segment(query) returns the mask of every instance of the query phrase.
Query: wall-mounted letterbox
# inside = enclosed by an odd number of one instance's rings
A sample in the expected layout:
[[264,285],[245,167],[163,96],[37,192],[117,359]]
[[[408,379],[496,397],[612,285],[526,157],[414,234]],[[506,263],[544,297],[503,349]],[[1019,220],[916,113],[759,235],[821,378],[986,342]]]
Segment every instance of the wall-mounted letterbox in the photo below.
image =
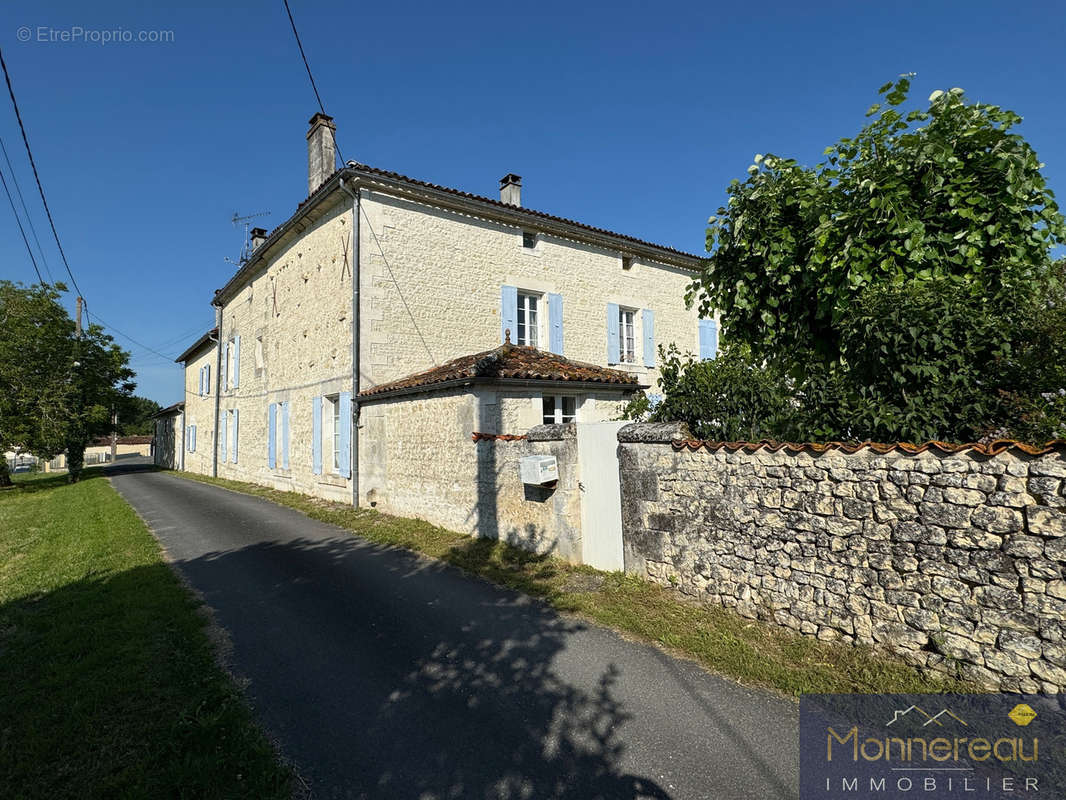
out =
[[542,485],[554,482],[559,479],[557,460],[555,456],[545,455],[532,455],[520,457],[520,477],[523,484]]

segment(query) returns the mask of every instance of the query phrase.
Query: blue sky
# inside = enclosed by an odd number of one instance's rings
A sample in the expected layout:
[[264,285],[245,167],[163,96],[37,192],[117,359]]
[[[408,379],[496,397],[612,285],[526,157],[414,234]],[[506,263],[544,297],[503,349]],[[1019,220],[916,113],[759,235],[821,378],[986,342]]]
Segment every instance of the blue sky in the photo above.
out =
[[[343,157],[493,197],[502,174],[522,174],[524,205],[698,253],[703,251],[705,220],[723,202],[730,179],[743,176],[755,153],[774,153],[814,164],[827,144],[857,131],[879,85],[904,72],[917,72],[911,99],[922,103],[933,89],[962,86],[971,98],[1012,108],[1026,118],[1021,130],[1041,155],[1052,189],[1066,192],[1066,117],[1061,50],[1066,10],[1050,2],[803,3],[713,4],[704,2],[366,3],[290,1],[327,110],[336,118]],[[6,12],[0,38],[41,175],[68,259],[93,315],[171,359],[213,322],[210,298],[232,272],[244,234],[229,223],[233,213],[272,212],[261,221],[268,230],[285,220],[306,195],[306,124],[316,106],[281,2],[258,4],[177,4],[45,2]],[[43,215],[9,101],[1,99],[0,129],[55,276],[63,269]],[[115,334],[132,353],[141,393],[166,405],[181,398],[180,367]],[[36,279],[5,198],[0,198],[0,277],[29,283]],[[171,43],[39,41],[79,26],[85,31],[173,31]],[[18,40],[24,25],[31,41]]]

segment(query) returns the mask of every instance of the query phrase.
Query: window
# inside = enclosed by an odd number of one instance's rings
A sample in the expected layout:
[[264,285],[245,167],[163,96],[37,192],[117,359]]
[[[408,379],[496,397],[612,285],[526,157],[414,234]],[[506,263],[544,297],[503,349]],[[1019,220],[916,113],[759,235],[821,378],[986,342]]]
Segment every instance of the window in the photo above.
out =
[[620,350],[619,355],[621,363],[632,363],[636,361],[635,313],[633,309],[619,308],[619,342]]
[[263,337],[260,335],[256,337],[254,353],[255,363],[255,368],[258,374],[263,370],[264,362]]
[[624,255],[621,258],[621,264],[623,270],[630,270],[633,265],[633,260],[632,256]]
[[341,431],[340,404],[338,394],[322,397],[323,408],[322,443],[324,453],[328,454],[328,464],[330,464],[330,471],[336,474],[340,472]]
[[543,424],[560,424],[573,422],[576,415],[576,396],[554,396],[544,395],[543,400]]
[[240,361],[240,335],[234,335],[227,343],[225,350],[225,359],[224,370],[226,386],[227,389],[233,389],[239,387]]
[[540,296],[533,294],[527,294],[519,293],[517,309],[517,344],[525,346],[538,347],[539,337],[539,306]]
[[535,232],[523,231],[523,247],[526,248],[531,249],[536,247],[537,239],[537,235]]

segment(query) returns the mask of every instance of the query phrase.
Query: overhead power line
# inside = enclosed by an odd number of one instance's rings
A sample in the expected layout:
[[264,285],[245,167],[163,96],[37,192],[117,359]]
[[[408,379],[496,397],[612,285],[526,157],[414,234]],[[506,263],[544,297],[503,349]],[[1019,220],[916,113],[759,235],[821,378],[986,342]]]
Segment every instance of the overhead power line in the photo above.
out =
[[0,150],[2,152],[10,174],[28,225],[38,249],[42,264],[45,268],[45,272],[49,275],[49,281],[54,283],[54,279],[50,271],[45,254],[41,245],[33,223],[32,218],[21,190],[15,171],[11,162],[2,137],[0,137]]
[[[314,78],[297,29],[294,20],[291,10],[289,6],[288,0],[283,0],[284,4],[297,45],[306,70],[321,113],[325,115],[326,112]],[[339,146],[336,141],[336,135],[334,131],[332,135],[336,152],[342,164],[346,163],[343,158]]]
[[75,279],[61,244],[52,215],[50,211],[29,142],[14,92],[8,69],[0,48],[0,65],[3,71],[8,91],[35,179],[50,226],[67,273],[75,290],[80,297],[82,293]]
[[86,317],[91,316],[95,318],[98,324],[105,328],[110,330],[146,351],[172,363],[174,360],[172,356],[168,356],[146,345],[111,325],[95,314],[90,315],[86,310]]
[[7,196],[14,216],[32,264],[40,284],[45,283],[42,277],[28,240],[20,218],[18,214],[2,170],[0,170],[0,181]]

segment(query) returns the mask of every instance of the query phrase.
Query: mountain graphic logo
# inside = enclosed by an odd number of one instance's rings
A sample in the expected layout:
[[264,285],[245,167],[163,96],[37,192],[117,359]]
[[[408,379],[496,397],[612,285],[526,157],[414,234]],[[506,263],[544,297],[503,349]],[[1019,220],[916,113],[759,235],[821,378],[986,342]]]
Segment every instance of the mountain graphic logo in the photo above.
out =
[[891,726],[902,718],[912,713],[919,717],[925,719],[921,726],[925,727],[932,724],[942,727],[943,725],[942,719],[950,718],[964,726],[968,727],[968,723],[948,709],[943,708],[935,714],[930,714],[922,708],[916,705],[912,705],[903,710],[895,709],[893,718],[886,723],[886,726]]

